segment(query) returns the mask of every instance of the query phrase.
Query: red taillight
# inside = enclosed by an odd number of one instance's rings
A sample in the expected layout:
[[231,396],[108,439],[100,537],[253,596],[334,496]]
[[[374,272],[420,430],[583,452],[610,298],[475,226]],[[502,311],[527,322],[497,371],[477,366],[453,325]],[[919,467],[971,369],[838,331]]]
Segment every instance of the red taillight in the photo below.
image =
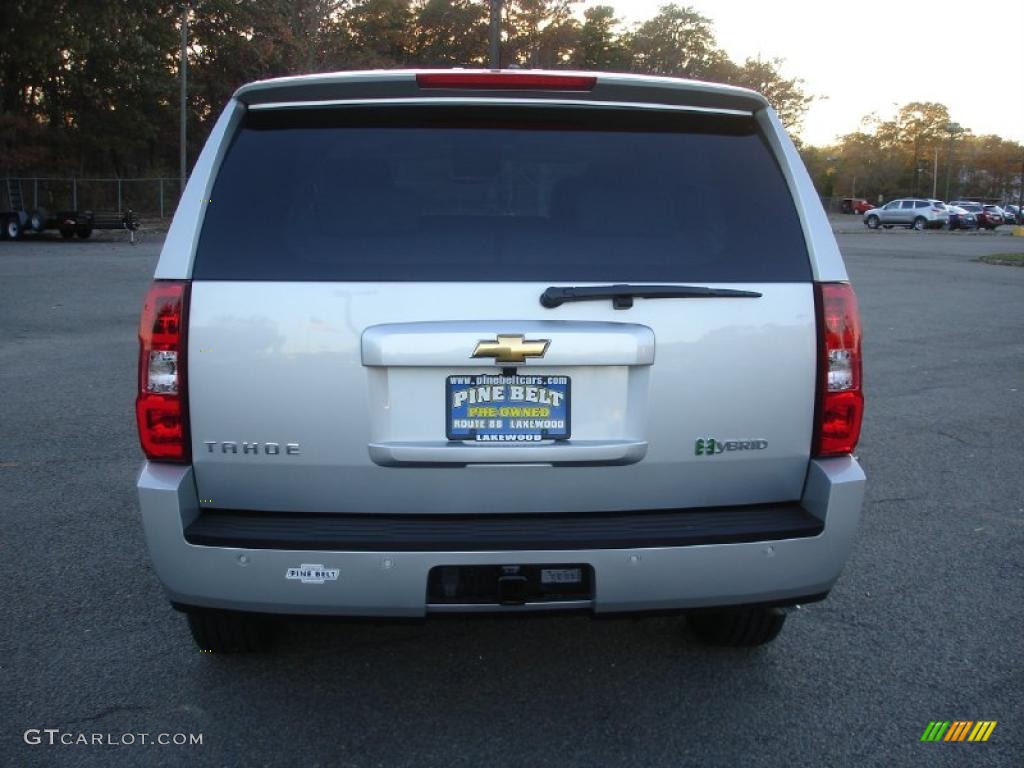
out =
[[485,71],[487,72],[455,72],[421,73],[416,75],[417,85],[421,88],[475,89],[486,90],[503,90],[508,89],[529,90],[587,91],[592,89],[596,83],[597,78],[593,76],[566,75]]
[[147,458],[151,460],[186,463],[190,462],[190,442],[186,403],[186,332],[189,290],[189,283],[181,281],[155,281],[145,297],[140,323],[139,388],[136,404],[136,415],[141,446]]
[[819,344],[818,365],[818,397],[812,453],[818,457],[848,454],[854,450],[859,439],[864,407],[862,388],[861,323],[855,294],[851,286],[845,283],[817,283],[815,289]]

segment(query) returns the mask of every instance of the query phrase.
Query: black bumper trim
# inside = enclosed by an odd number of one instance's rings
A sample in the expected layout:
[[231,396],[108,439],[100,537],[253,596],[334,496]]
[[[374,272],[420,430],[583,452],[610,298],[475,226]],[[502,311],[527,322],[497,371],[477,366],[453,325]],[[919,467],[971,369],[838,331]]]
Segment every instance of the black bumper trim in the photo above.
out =
[[686,608],[622,610],[596,613],[592,608],[580,608],[550,609],[531,611],[483,611],[473,610],[471,605],[464,611],[427,612],[421,616],[371,616],[340,614],[271,613],[207,607],[174,601],[169,601],[172,609],[181,613],[212,612],[258,616],[268,620],[298,619],[306,622],[329,623],[388,623],[418,625],[427,621],[508,620],[515,621],[551,619],[558,616],[586,614],[595,621],[629,618],[652,618],[681,616],[693,612],[761,608],[783,608],[809,604],[825,600],[830,593],[826,591],[808,595],[776,600]]
[[811,537],[822,533],[825,524],[794,502],[744,507],[592,513],[462,515],[287,513],[204,509],[185,530],[185,540],[192,545],[257,549],[395,552],[406,551],[489,551],[617,549],[727,544]]

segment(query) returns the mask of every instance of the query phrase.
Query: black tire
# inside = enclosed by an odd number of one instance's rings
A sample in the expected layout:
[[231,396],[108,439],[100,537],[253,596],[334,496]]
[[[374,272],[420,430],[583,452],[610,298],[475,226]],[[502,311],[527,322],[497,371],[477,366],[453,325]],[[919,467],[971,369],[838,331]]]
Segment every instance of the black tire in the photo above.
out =
[[23,232],[21,224],[18,218],[14,216],[10,216],[4,224],[4,235],[6,239],[17,240],[21,238]]
[[91,236],[92,232],[92,228],[80,228],[75,231],[75,234],[81,239],[87,239]]
[[187,616],[190,630],[196,645],[202,652],[215,653],[245,653],[260,652],[268,649],[272,640],[272,628],[269,622],[264,618],[240,612],[209,610],[195,610],[188,612]]
[[865,223],[869,229],[876,229],[879,227],[880,221],[877,216],[872,215],[867,218]]
[[776,608],[760,608],[720,609],[690,612],[687,617],[687,622],[695,636],[704,644],[722,647],[748,647],[761,645],[772,641],[777,637],[785,622],[786,614]]
[[46,221],[43,213],[37,211],[32,213],[29,220],[29,227],[35,232],[42,232],[45,227]]
[[65,239],[69,239],[73,238],[75,234],[75,230],[71,228],[61,228],[60,231],[61,236]]
[[927,228],[928,224],[927,220],[923,217],[920,216],[915,218],[913,222],[912,227],[915,231],[922,231]]

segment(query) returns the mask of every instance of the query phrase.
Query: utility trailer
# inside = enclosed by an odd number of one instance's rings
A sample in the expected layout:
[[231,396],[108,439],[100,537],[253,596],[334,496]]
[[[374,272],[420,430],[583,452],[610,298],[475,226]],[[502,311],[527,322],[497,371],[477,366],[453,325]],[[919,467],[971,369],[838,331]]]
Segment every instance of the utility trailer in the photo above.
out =
[[44,208],[29,210],[25,207],[20,180],[6,178],[6,185],[8,208],[0,211],[0,233],[3,239],[18,240],[27,232],[41,233],[47,230],[57,230],[66,240],[77,236],[82,239],[89,238],[94,230],[106,230],[123,229],[129,232],[134,243],[134,233],[139,227],[137,216],[130,209],[125,212],[67,211],[49,211]]

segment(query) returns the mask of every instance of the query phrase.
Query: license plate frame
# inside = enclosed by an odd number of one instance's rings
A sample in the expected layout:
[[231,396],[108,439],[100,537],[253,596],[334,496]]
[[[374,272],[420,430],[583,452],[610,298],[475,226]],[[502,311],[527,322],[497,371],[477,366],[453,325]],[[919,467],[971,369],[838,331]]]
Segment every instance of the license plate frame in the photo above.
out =
[[[571,438],[571,377],[554,374],[463,374],[447,376],[445,380],[445,414],[447,439],[451,441],[500,445],[528,445],[548,441],[565,441]],[[458,392],[478,391],[482,387],[489,388],[490,399],[482,401],[469,393],[459,398],[459,403],[454,402]],[[469,411],[470,408],[493,410],[493,415],[480,415],[480,411]],[[530,388],[534,389],[535,400],[526,400]],[[512,397],[520,393],[514,387],[522,388],[522,398]],[[564,427],[551,426],[560,422]],[[500,393],[494,390],[499,387],[504,390]],[[497,421],[501,426],[493,426]]]

